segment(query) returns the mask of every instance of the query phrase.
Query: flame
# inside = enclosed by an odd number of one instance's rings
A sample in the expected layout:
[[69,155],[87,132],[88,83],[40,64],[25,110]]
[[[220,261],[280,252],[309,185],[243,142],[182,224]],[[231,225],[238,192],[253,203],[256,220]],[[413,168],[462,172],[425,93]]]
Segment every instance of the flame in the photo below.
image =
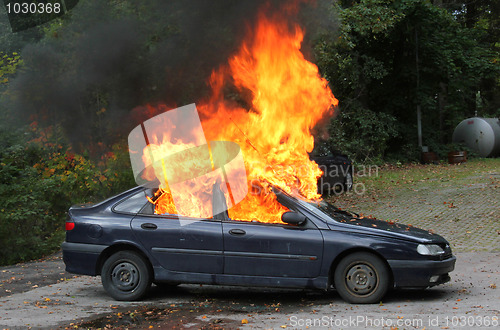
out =
[[[238,52],[230,58],[227,64],[213,71],[209,80],[212,91],[210,98],[196,104],[202,116],[202,124],[207,140],[218,140],[233,141],[239,144],[243,152],[248,179],[249,193],[240,203],[229,209],[229,216],[235,220],[253,220],[276,223],[281,221],[281,214],[288,210],[278,202],[275,195],[269,193],[271,184],[278,187],[289,193],[301,195],[304,199],[313,200],[321,197],[317,193],[317,180],[322,173],[317,164],[309,160],[308,153],[314,148],[314,139],[310,131],[323,117],[332,115],[334,107],[338,105],[338,101],[333,95],[326,80],[320,77],[317,66],[306,60],[301,51],[301,46],[305,33],[297,24],[291,28],[284,14],[270,15],[262,11],[254,29],[249,30]],[[224,98],[224,89],[231,84],[243,95],[249,95],[249,110]],[[156,212],[173,211],[170,197],[161,197],[155,200]],[[196,198],[201,199],[210,196],[210,187],[205,187],[200,183],[201,192],[194,198],[190,192],[186,198],[196,205]],[[185,146],[162,143],[167,140],[158,138],[152,143],[157,148],[181,148]],[[144,153],[144,162],[148,165],[148,155]],[[164,184],[161,191],[169,189]]]

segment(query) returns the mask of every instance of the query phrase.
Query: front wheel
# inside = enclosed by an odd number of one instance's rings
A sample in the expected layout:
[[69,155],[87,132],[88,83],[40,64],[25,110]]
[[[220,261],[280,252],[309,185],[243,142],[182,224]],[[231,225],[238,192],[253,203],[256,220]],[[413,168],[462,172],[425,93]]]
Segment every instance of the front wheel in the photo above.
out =
[[120,251],[110,256],[105,262],[102,268],[101,277],[102,284],[107,293],[116,300],[123,301],[132,301],[141,299],[151,286],[152,276],[149,265],[140,255],[132,251]]
[[390,275],[386,265],[382,260],[373,254],[362,252],[358,252],[349,255],[342,259],[335,270],[334,277],[334,281],[335,287],[340,296],[346,301],[350,303],[363,304],[375,303],[379,302],[386,293],[389,287],[390,281]]

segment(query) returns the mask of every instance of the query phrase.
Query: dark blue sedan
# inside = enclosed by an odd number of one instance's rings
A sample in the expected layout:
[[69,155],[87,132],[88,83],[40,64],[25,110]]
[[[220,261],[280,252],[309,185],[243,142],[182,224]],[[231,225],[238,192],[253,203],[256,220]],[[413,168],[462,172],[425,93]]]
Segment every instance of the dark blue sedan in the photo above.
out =
[[[378,303],[390,288],[414,287],[425,288],[448,282],[456,260],[447,241],[440,236],[417,228],[359,216],[339,209],[325,202],[311,203],[291,196],[276,188],[268,193],[276,193],[279,202],[290,210],[282,215],[282,224],[242,221],[236,221],[229,218],[227,211],[206,219],[189,218],[176,215],[156,215],[153,206],[146,198],[154,195],[154,189],[137,187],[95,205],[71,207],[66,225],[66,240],[62,245],[67,272],[101,277],[103,286],[109,295],[118,300],[137,300],[145,295],[152,283],[165,286],[186,283],[304,288],[328,290],[335,288],[341,297],[351,303]],[[222,193],[214,188],[213,195],[213,209],[226,209],[215,204],[226,203]]]

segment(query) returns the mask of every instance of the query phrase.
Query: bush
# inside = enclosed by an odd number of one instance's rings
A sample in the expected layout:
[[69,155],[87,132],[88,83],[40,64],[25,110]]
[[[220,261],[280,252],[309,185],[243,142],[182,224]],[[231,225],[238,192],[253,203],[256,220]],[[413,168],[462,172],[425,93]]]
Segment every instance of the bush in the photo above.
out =
[[35,122],[29,128],[16,133],[1,129],[0,136],[2,143],[0,147],[0,208],[0,265],[8,264],[40,257],[58,249],[64,237],[64,224],[67,210],[72,204],[100,200],[116,192],[134,186],[128,159],[126,159],[127,149],[123,147],[113,146],[113,151],[104,154],[96,166],[93,161],[72,152],[70,147],[64,143],[60,130],[56,128],[39,129]]
[[387,141],[391,138],[397,136],[396,125],[396,119],[388,114],[382,113],[377,113],[361,107],[348,111],[342,111],[337,118],[332,120],[329,127],[329,133],[330,137],[329,142],[331,149],[339,150],[344,153],[348,154],[351,158],[359,162],[382,162],[383,157],[387,147]]

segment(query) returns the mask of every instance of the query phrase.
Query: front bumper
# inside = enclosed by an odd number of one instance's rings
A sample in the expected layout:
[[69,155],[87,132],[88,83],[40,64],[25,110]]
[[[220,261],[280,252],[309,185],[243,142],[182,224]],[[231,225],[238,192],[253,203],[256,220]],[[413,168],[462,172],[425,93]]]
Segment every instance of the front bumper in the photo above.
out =
[[76,274],[93,276],[98,275],[99,270],[97,269],[99,257],[102,251],[109,246],[103,245],[77,243],[63,242],[62,244],[63,260],[66,266],[66,271],[72,273]]
[[450,280],[448,273],[454,270],[456,259],[455,255],[450,257],[450,258],[438,261],[432,260],[387,260],[392,270],[394,281],[394,287],[429,287],[445,283]]

